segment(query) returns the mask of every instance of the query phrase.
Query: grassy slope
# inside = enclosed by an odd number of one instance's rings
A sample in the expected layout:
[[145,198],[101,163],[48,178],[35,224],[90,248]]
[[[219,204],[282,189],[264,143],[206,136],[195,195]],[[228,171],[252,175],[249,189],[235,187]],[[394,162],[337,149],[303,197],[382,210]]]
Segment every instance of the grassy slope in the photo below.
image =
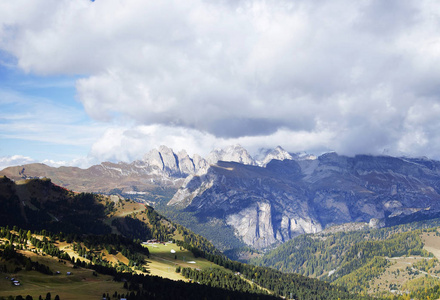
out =
[[[74,269],[72,264],[69,262],[64,263],[53,257],[37,255],[28,251],[19,251],[24,255],[30,257],[32,261],[36,261],[44,264],[54,271],[60,271],[60,275],[46,275],[33,270],[29,271],[22,270],[16,273],[1,273],[0,282],[0,296],[19,295],[25,296],[30,295],[36,300],[40,294],[44,298],[47,292],[51,293],[53,297],[58,294],[62,300],[75,299],[99,299],[104,292],[112,294],[116,291],[119,293],[126,293],[122,283],[113,281],[112,276],[103,275],[93,276],[93,271],[89,269],[79,268]],[[7,277],[13,277],[21,282],[22,286],[13,286]],[[67,275],[67,272],[72,272],[72,275]]]
[[[50,291],[53,295],[58,294],[63,299],[77,299],[81,296],[100,297],[103,292],[113,294],[115,290],[119,293],[125,293],[121,283],[113,282],[112,277],[104,275],[92,276],[93,271],[88,269],[81,268],[73,269],[73,264],[67,261],[59,262],[59,258],[32,252],[35,248],[28,244],[29,250],[19,250],[18,252],[28,257],[33,261],[37,261],[46,265],[54,272],[59,270],[61,275],[47,275],[34,271],[28,271],[22,270],[16,273],[1,273],[0,286],[0,296],[19,295],[25,295],[29,294],[35,298]],[[153,275],[174,280],[186,280],[183,276],[175,272],[177,266],[203,269],[212,267],[225,269],[202,258],[195,258],[191,252],[185,249],[179,247],[175,244],[153,244],[147,246],[151,254],[145,266],[151,275]],[[108,254],[106,250],[100,252],[104,253],[107,260],[116,263],[121,262],[128,265],[128,259],[120,253],[113,255]],[[73,251],[73,245],[66,242],[55,243],[61,249],[68,253],[72,257],[79,258],[79,255]],[[18,287],[12,285],[10,281],[5,279],[5,277],[13,277],[18,279],[23,285]],[[170,252],[171,248],[175,250],[175,255]],[[74,275],[66,275],[67,272],[72,272]],[[0,244],[4,244],[5,240],[1,240]],[[87,259],[81,258],[81,260],[88,262]]]
[[[112,276],[98,274],[98,276],[93,276],[93,270],[82,268],[73,268],[73,264],[69,261],[61,261],[57,258],[46,255],[40,252],[34,253],[36,249],[28,243],[28,249],[17,251],[34,261],[47,265],[53,272],[60,271],[60,275],[47,275],[34,271],[28,271],[22,270],[15,273],[0,272],[0,297],[23,295],[30,295],[37,300],[39,295],[45,296],[48,291],[54,296],[57,294],[63,299],[99,298],[104,293],[108,293],[112,296],[115,291],[120,294],[128,293],[121,282],[114,282]],[[187,268],[196,268],[202,270],[206,269],[219,268],[226,272],[233,272],[199,257],[194,257],[193,253],[172,243],[168,244],[150,244],[146,245],[150,252],[150,258],[146,259],[145,266],[149,274],[173,280],[186,280],[181,274],[176,272],[176,267]],[[55,245],[66,252],[72,257],[79,258],[84,261],[88,262],[88,260],[80,257],[73,249],[73,245],[66,242],[57,242]],[[107,260],[116,264],[120,262],[127,264],[129,260],[120,253],[113,255],[108,254],[106,250],[101,251]],[[18,287],[12,285],[10,279],[13,277],[20,281],[22,285]],[[2,239],[0,244],[4,243],[6,239]],[[72,272],[72,275],[67,275],[67,272]],[[6,263],[0,260],[1,265]],[[172,248],[176,253],[171,253]]]
[[[150,257],[148,267],[150,274],[175,280],[184,280],[185,278],[175,271],[178,266],[182,267],[197,268],[201,269],[208,268],[213,264],[205,259],[201,258],[195,258],[191,252],[174,244],[153,244],[146,246],[150,252]],[[176,253],[170,253],[172,248]],[[196,263],[187,263],[190,261]],[[215,265],[213,266],[221,268]]]

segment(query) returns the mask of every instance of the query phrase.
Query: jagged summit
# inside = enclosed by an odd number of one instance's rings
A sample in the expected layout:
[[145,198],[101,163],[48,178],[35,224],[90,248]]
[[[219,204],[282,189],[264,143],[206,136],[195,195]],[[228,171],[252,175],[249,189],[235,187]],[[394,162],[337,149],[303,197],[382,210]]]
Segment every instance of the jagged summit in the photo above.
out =
[[270,161],[274,159],[279,160],[286,160],[284,159],[292,160],[294,157],[280,146],[278,146],[274,149],[261,149],[257,155],[256,161],[257,165],[265,167]]
[[208,155],[207,160],[210,164],[214,164],[220,161],[238,162],[247,165],[256,165],[255,161],[245,148],[238,144],[232,145],[222,149],[219,148],[215,149]]
[[194,159],[190,158],[186,151],[187,150],[180,150],[177,154],[170,148],[166,146],[162,145],[157,149],[153,149],[144,156],[142,161],[148,166],[152,168],[152,172],[168,176],[177,176],[183,177],[200,172],[201,171],[205,171],[209,165],[203,158],[198,155],[194,155]]

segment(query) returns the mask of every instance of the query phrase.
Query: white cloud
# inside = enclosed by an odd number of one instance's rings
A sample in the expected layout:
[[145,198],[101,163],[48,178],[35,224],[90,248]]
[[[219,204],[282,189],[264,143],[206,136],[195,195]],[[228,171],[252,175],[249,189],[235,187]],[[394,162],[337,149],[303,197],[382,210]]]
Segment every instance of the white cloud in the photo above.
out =
[[191,155],[196,154],[207,155],[206,151],[216,145],[217,140],[213,135],[195,130],[179,127],[170,127],[159,125],[151,125],[149,126],[139,126],[127,128],[116,127],[108,129],[102,137],[93,144],[89,157],[99,161],[124,161],[129,162],[141,158],[153,148],[157,148],[161,145],[166,145],[171,148],[176,152],[180,150],[184,149]]
[[321,147],[322,143],[331,144],[334,138],[333,133],[324,129],[318,132],[311,133],[307,132],[294,132],[284,129],[280,129],[274,134],[263,136],[253,136],[233,138],[218,138],[211,134],[192,129],[180,127],[171,127],[159,125],[151,125],[149,126],[139,126],[128,128],[115,127],[107,130],[103,136],[95,142],[89,155],[88,159],[95,162],[104,161],[121,161],[130,162],[137,159],[141,159],[144,155],[152,149],[157,148],[161,145],[166,145],[174,150],[176,153],[181,150],[186,150],[190,156],[198,154],[206,157],[210,151],[216,148],[223,148],[233,144],[240,144],[247,149],[253,154],[256,154],[261,147],[270,148],[280,144],[287,150],[294,152],[298,152],[306,148],[311,150],[315,150],[319,153],[330,149]]
[[79,167],[84,169],[89,167],[93,165],[101,163],[103,161],[99,161],[90,157],[81,157],[71,160],[68,161],[64,160],[58,161],[50,159],[45,159],[40,162],[42,163],[52,167],[71,166]]
[[[127,160],[149,150],[152,145],[166,144],[196,152],[210,151],[206,147],[237,141],[250,147],[267,146],[271,142],[296,150],[331,149],[347,154],[363,152],[378,154],[386,149],[391,154],[425,155],[438,158],[439,137],[438,122],[434,117],[424,118],[419,114],[438,111],[440,70],[440,24],[436,21],[440,16],[440,4],[432,1],[347,1],[204,1],[200,0],[176,1],[107,0],[103,1],[34,0],[30,6],[22,0],[0,3],[0,48],[16,56],[18,67],[39,74],[79,74],[84,76],[76,82],[78,97],[88,114],[99,121],[118,122],[123,127],[110,129],[92,146],[91,155],[113,159]],[[88,144],[91,139],[84,140],[78,135],[78,140]]]
[[2,170],[10,166],[15,166],[33,163],[37,162],[36,161],[29,157],[18,155],[12,155],[14,156],[10,156],[0,157],[0,170]]

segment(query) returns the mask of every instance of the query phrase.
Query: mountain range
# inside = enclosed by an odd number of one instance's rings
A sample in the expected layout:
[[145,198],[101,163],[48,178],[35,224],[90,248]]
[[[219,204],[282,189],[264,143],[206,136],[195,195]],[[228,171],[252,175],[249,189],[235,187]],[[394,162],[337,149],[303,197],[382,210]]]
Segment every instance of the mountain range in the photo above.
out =
[[[129,163],[115,163],[105,162],[86,169],[71,167],[52,168],[41,164],[34,164],[5,168],[0,174],[12,179],[40,177],[49,177],[55,184],[80,192],[86,191],[120,195],[147,202],[182,222],[189,214],[192,219],[182,224],[196,231],[196,223],[229,233],[230,238],[256,249],[262,249],[285,242],[300,234],[318,232],[335,225],[353,222],[367,223],[374,227],[403,223],[411,220],[435,217],[440,211],[440,162],[424,158],[408,158],[384,156],[359,155],[352,157],[329,153],[316,157],[312,155],[289,153],[280,147],[263,150],[254,158],[241,146],[235,145],[227,148],[214,150],[205,159],[198,155],[191,157],[184,151],[174,153],[172,149],[162,146],[149,152],[140,160]],[[221,248],[221,242],[216,241],[215,230],[210,236],[205,236]]]

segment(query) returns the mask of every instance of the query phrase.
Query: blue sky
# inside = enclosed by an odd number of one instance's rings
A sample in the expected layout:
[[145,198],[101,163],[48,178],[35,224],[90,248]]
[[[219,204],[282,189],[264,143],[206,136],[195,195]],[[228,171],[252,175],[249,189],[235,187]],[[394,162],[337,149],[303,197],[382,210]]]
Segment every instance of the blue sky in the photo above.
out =
[[27,161],[34,161],[50,163],[60,162],[71,163],[86,156],[92,144],[103,132],[102,125],[95,122],[86,114],[81,104],[76,100],[75,83],[79,76],[39,76],[25,73],[16,66],[16,62],[2,52],[0,58],[0,93],[1,97],[0,101],[1,109],[0,118],[1,134],[0,157],[22,156]]
[[272,148],[280,145],[290,152],[304,151],[316,154],[331,150],[346,155],[360,154],[422,156],[440,159],[440,35],[440,4],[434,1],[367,0],[355,2],[347,0],[323,1],[284,0],[272,1],[255,0],[247,1],[147,1],[135,0],[119,1],[17,0],[0,2],[0,167],[34,161],[57,165],[74,165],[85,167],[103,161],[131,161],[140,158],[150,150],[163,144],[176,150],[186,149],[188,153],[206,155],[214,148],[238,143],[254,153],[260,148]]

